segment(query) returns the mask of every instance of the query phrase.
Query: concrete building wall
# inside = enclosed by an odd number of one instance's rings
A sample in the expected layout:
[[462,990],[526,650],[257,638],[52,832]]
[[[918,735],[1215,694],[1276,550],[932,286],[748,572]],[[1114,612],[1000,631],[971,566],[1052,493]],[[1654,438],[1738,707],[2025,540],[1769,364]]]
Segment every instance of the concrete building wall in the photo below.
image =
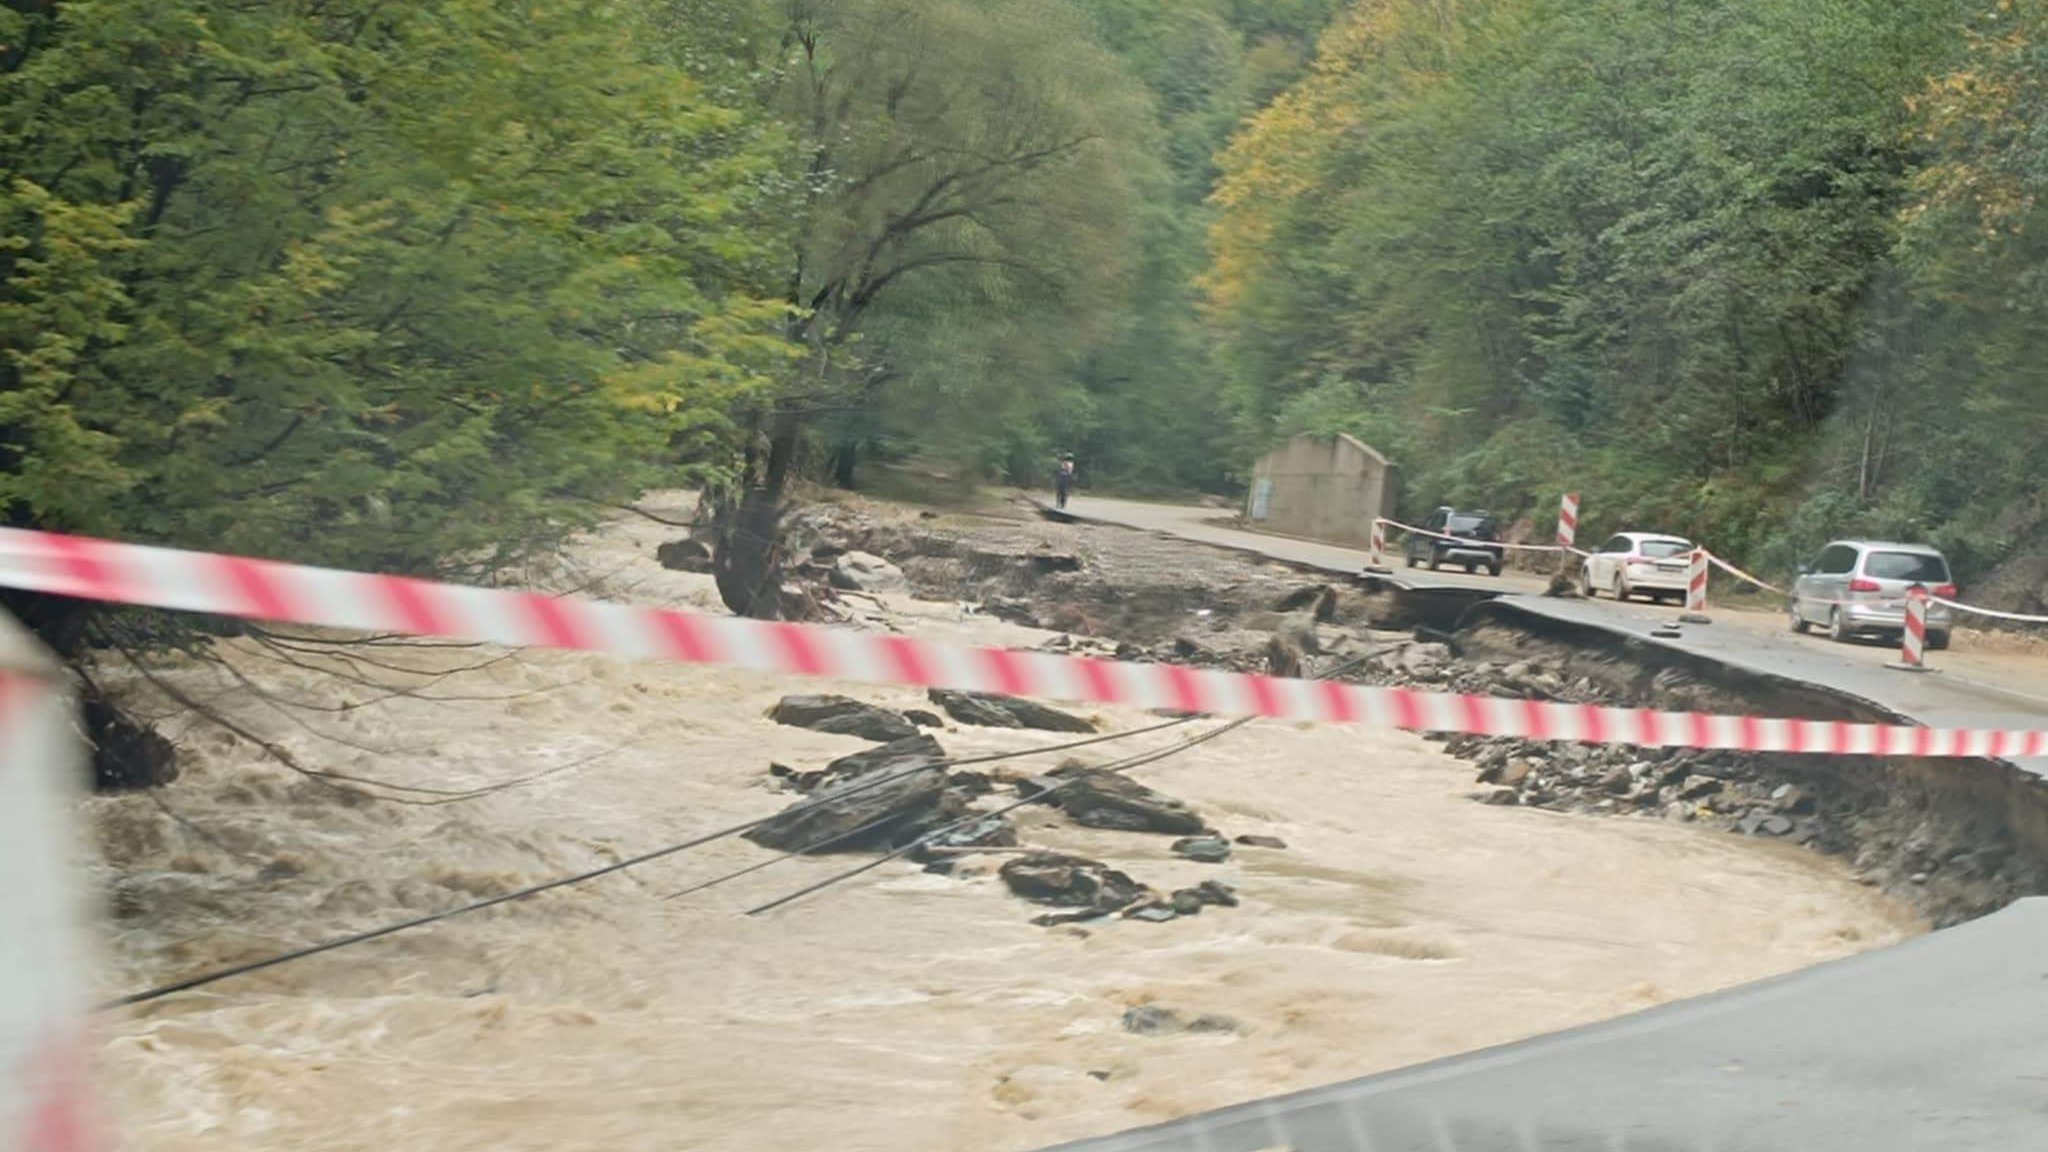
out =
[[1399,471],[1372,448],[1347,435],[1324,437],[1304,435],[1291,438],[1255,464],[1245,515],[1254,525],[1274,532],[1346,544],[1367,544],[1373,518],[1394,515],[1399,497]]

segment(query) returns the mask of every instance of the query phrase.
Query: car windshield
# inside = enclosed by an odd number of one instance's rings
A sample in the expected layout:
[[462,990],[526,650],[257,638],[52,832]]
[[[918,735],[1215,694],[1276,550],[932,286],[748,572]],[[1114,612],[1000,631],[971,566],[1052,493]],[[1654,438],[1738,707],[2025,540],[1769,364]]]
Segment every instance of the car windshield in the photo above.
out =
[[1864,574],[1872,579],[1909,581],[1929,583],[1946,583],[1950,577],[1944,558],[1923,552],[1872,552],[1865,561]]
[[1646,557],[1659,559],[1678,556],[1690,550],[1691,545],[1687,541],[1673,540],[1652,540],[1643,542],[1639,551]]
[[1472,531],[1489,525],[1488,517],[1465,514],[1458,514],[1451,517],[1447,525],[1451,531]]

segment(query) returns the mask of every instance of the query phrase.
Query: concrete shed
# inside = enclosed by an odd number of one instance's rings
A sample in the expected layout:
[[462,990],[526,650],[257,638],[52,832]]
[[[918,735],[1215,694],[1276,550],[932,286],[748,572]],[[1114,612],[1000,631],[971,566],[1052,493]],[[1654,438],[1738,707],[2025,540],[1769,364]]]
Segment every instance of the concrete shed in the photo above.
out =
[[1254,526],[1273,532],[1345,544],[1368,544],[1373,518],[1395,515],[1399,496],[1399,470],[1376,450],[1349,435],[1329,437],[1302,435],[1289,439],[1255,464],[1245,515]]

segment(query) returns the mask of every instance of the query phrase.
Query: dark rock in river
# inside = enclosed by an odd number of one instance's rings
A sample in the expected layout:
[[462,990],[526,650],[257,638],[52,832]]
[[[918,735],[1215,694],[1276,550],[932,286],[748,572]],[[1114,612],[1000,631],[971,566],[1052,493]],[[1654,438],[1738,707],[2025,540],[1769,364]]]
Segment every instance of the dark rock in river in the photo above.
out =
[[908,739],[918,735],[917,727],[900,713],[837,695],[800,695],[785,697],[770,711],[769,718],[777,723],[822,732],[853,736],[884,743]]
[[1088,734],[1096,731],[1093,723],[1081,717],[1032,701],[999,695],[938,689],[931,689],[928,694],[931,701],[960,723],[986,727],[1032,729],[1057,732]]

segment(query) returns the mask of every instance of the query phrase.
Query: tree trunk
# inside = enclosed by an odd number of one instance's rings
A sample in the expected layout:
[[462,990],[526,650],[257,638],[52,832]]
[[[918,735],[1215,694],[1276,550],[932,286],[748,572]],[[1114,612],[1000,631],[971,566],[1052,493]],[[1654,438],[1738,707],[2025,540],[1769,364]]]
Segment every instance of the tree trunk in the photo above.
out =
[[776,414],[771,427],[765,473],[758,486],[751,483],[738,494],[721,501],[714,515],[713,573],[722,602],[735,614],[756,619],[781,618],[782,557],[780,543],[780,523],[783,497],[801,447],[801,419],[792,411]]
[[835,485],[843,489],[851,490],[856,487],[857,479],[856,473],[859,454],[859,445],[857,441],[847,441],[835,449],[832,461],[833,480]]

